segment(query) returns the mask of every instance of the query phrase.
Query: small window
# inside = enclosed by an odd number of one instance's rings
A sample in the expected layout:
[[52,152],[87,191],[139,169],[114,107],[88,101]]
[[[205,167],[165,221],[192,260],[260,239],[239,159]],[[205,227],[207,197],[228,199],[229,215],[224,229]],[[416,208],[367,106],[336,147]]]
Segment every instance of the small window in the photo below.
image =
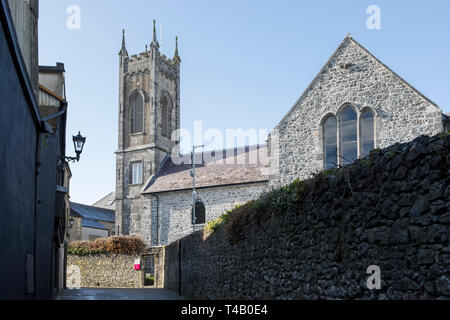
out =
[[131,134],[134,134],[143,132],[143,99],[142,95],[136,92],[132,97],[131,102]]
[[369,155],[370,151],[374,149],[375,146],[374,139],[375,128],[374,123],[374,116],[373,112],[369,110],[364,112],[361,116],[361,138],[362,156],[363,158]]
[[142,162],[135,162],[130,164],[130,184],[135,185],[142,184],[143,182],[143,176],[142,172],[143,166]]
[[349,164],[355,161],[358,157],[358,148],[357,125],[357,113],[350,107],[345,108],[341,115],[340,139],[341,145],[341,164],[345,165]]
[[324,127],[324,131],[325,153],[325,169],[327,170],[331,168],[336,168],[338,163],[337,154],[337,119],[333,116],[329,116],[325,122]]
[[192,210],[192,216],[193,224],[196,225],[204,224],[206,223],[205,214],[206,212],[204,204],[201,200],[197,200],[195,206],[195,219],[194,216],[194,210]]

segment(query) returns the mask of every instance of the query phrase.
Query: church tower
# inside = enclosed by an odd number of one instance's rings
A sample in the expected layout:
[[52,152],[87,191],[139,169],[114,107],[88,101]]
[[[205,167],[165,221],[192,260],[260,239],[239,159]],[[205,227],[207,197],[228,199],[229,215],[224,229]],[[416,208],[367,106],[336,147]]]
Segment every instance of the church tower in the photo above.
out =
[[180,66],[181,60],[178,54],[178,38],[176,40],[175,56],[171,59],[160,53],[160,49],[156,34],[156,26],[153,20],[153,39],[149,47],[145,45],[145,51],[137,55],[129,56],[125,44],[125,30],[122,37],[122,47],[119,53],[119,109],[118,148],[116,155],[116,234],[123,235],[134,235],[138,234],[148,241],[150,237],[151,224],[149,211],[151,205],[141,196],[141,192],[158,169],[165,157],[169,155],[179,140],[178,131],[180,124]]

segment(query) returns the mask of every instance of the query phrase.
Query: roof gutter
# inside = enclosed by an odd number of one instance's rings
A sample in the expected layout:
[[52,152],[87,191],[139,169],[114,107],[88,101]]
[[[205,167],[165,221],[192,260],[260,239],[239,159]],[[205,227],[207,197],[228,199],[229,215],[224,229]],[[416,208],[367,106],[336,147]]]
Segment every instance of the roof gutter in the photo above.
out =
[[49,116],[45,118],[44,118],[40,120],[44,122],[53,119],[62,115],[66,112],[67,108],[67,102],[62,102],[62,106],[60,110],[56,113]]
[[[243,182],[233,183],[213,185],[207,186],[196,187],[197,190],[204,189],[212,188],[228,187],[241,186],[239,185],[245,186],[261,184],[265,184],[265,183],[269,182],[269,179],[264,179],[266,180],[262,180]],[[148,194],[153,195],[162,194],[170,192],[174,192],[191,191],[192,187],[191,188],[175,189],[157,191],[145,192],[141,193],[144,194]]]

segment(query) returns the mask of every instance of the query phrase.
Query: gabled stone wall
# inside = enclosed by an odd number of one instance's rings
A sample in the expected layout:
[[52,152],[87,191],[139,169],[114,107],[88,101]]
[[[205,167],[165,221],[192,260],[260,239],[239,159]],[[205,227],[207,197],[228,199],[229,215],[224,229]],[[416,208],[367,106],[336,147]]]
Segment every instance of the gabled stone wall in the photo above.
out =
[[316,172],[324,169],[323,133],[322,121],[329,115],[337,115],[341,107],[348,103],[352,105],[359,114],[365,108],[369,108],[375,112],[375,148],[385,148],[395,143],[404,143],[412,140],[421,135],[427,135],[432,136],[442,131],[442,112],[439,107],[423,96],[390,70],[351,38],[347,38],[300,98],[271,134],[272,157],[278,156],[270,160],[275,171],[274,176],[270,183],[274,186],[281,186],[290,182],[296,178],[306,179]]

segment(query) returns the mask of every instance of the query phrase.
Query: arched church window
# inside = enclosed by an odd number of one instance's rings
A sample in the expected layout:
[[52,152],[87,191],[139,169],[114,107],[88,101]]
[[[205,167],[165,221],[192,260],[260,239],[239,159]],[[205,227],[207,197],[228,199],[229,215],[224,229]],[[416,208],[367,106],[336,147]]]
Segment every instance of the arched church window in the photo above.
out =
[[143,132],[143,105],[144,101],[142,95],[136,92],[137,93],[134,93],[131,99],[131,130],[131,134],[134,134]]
[[335,168],[338,162],[337,157],[337,119],[333,116],[329,116],[326,120],[324,124],[324,133],[325,155],[325,169],[327,170],[331,168]]
[[371,110],[367,110],[362,113],[361,118],[361,154],[363,158],[366,157],[375,146],[374,137],[375,130],[374,119],[374,114]]
[[194,217],[194,210],[192,210],[192,221],[194,225],[205,224],[206,222],[206,211],[204,203],[200,200],[197,200],[195,204],[195,220]]
[[358,143],[357,120],[357,114],[355,110],[351,107],[347,105],[342,111],[340,115],[340,157],[342,165],[350,164],[358,158]]

